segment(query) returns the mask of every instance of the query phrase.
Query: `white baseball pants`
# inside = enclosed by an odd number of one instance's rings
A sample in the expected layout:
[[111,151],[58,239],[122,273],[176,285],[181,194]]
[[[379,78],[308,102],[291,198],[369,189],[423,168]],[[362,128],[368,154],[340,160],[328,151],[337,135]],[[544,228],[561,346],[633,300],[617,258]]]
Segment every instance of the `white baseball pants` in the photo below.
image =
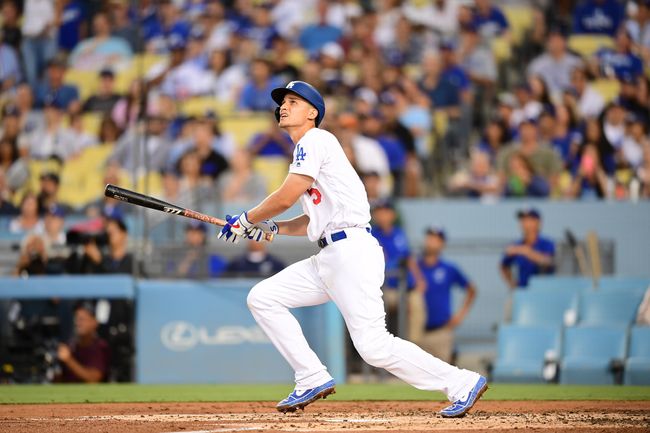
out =
[[375,238],[363,229],[346,229],[347,238],[328,245],[316,255],[296,263],[253,287],[248,296],[248,305],[256,321],[294,370],[297,389],[309,389],[320,385],[332,379],[326,368],[309,346],[296,319],[290,312],[290,308],[318,305],[332,300],[341,312],[355,347],[364,360],[372,366],[384,368],[399,378],[419,389],[442,391],[451,402],[464,398],[479,379],[478,373],[460,369],[434,357],[412,343],[393,336],[386,329],[384,307],[381,288],[384,277],[384,254]]

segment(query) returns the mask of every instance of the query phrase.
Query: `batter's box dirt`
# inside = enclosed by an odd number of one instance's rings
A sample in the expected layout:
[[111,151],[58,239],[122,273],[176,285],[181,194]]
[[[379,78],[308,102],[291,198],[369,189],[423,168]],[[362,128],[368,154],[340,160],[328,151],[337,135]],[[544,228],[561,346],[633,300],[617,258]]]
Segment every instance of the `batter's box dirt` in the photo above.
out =
[[0,431],[8,433],[38,432],[59,433],[95,432],[100,433],[196,433],[257,432],[444,432],[632,432],[650,432],[650,402],[478,402],[473,412],[463,419],[444,419],[434,414],[445,405],[438,402],[319,402],[296,414],[283,415],[274,410],[273,402],[243,403],[188,403],[29,405],[0,406]]

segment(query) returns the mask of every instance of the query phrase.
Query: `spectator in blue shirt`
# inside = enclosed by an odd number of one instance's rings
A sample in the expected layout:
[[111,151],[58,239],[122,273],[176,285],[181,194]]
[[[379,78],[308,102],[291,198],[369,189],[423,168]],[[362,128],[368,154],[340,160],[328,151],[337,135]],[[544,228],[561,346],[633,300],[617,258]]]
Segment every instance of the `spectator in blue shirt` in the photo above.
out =
[[241,93],[238,105],[238,109],[242,110],[270,112],[278,105],[272,99],[270,95],[272,89],[279,86],[284,85],[284,83],[280,83],[279,80],[271,76],[271,66],[265,59],[257,58],[252,61],[250,68],[251,79],[244,86]]
[[185,231],[185,243],[182,247],[181,251],[172,251],[174,257],[167,263],[166,274],[173,277],[184,278],[198,278],[217,277],[222,273],[227,265],[226,261],[218,255],[210,254],[207,248],[207,236],[208,228],[206,224],[200,221],[192,220],[186,224]]
[[269,126],[267,130],[254,135],[248,145],[248,149],[253,156],[264,156],[283,157],[290,159],[292,156],[294,145],[289,135],[280,128],[274,114],[269,115]]
[[85,33],[86,28],[85,23],[86,18],[84,8],[82,2],[78,0],[64,0],[60,21],[60,25],[58,33],[58,48],[66,52],[71,52]]
[[0,93],[3,93],[17,85],[22,79],[21,67],[17,53],[12,46],[0,42]]
[[[501,264],[501,273],[509,288],[513,289],[526,287],[531,276],[541,274],[549,274],[554,272],[555,245],[553,241],[540,235],[541,223],[541,214],[536,208],[522,209],[517,214],[522,232],[522,239],[507,246]],[[516,267],[516,274],[511,270]]]
[[143,30],[145,42],[147,49],[156,52],[167,52],[170,41],[175,38],[186,42],[190,34],[191,28],[190,23],[184,20],[174,2],[170,0],[160,0],[158,8],[158,14],[147,16],[143,23]]
[[55,95],[64,107],[68,110],[72,110],[71,104],[79,102],[79,93],[77,87],[63,82],[66,68],[65,63],[60,60],[55,58],[49,62],[44,79],[40,82],[35,90],[35,107],[42,108],[45,101],[49,95]]
[[318,22],[304,27],[299,37],[299,43],[302,48],[306,50],[312,55],[316,55],[325,44],[329,42],[337,42],[343,35],[342,29],[331,25],[326,22],[328,10],[328,5],[326,0],[320,0],[317,6]]
[[633,41],[627,29],[622,26],[616,34],[615,49],[607,48],[600,49],[596,54],[596,57],[592,63],[592,68],[601,69],[598,71],[602,76],[621,78],[628,75],[634,78],[642,76],[644,67],[642,59],[632,52]]
[[498,7],[494,6],[490,0],[475,0],[476,6],[473,17],[473,23],[478,29],[481,36],[485,39],[490,40],[498,36],[507,36],[509,33],[509,24],[505,15]]
[[[446,232],[440,227],[433,226],[426,229],[422,255],[418,261],[418,266],[426,282],[424,297],[426,309],[426,318],[425,331],[420,344],[422,348],[436,357],[446,362],[451,362],[454,348],[454,330],[462,323],[469,311],[476,296],[476,289],[458,266],[442,257],[442,253],[446,245]],[[452,304],[452,291],[453,287],[459,287],[466,292],[464,303],[458,311],[454,312]]]
[[460,107],[462,103],[462,80],[452,81],[453,74],[443,74],[442,66],[438,54],[429,52],[423,56],[422,64],[423,76],[419,84],[419,89],[427,95],[434,109],[446,111],[450,118],[456,118],[460,117]]
[[261,277],[266,278],[284,269],[285,265],[282,261],[267,253],[265,242],[257,242],[252,240],[248,242],[248,250],[244,255],[235,258],[227,265],[226,272],[229,276],[242,277]]
[[623,3],[616,0],[585,0],[574,9],[573,16],[573,33],[580,34],[599,34],[608,35],[614,37],[617,30],[622,23],[625,16]]
[[417,268],[416,262],[412,256],[407,237],[402,228],[397,225],[397,214],[393,203],[388,200],[381,200],[373,207],[372,214],[373,224],[371,233],[378,241],[384,252],[385,262],[384,300],[388,316],[388,327],[391,332],[397,332],[397,311],[400,300],[398,290],[402,275],[401,270],[407,268],[409,272],[406,283],[410,292],[407,300],[409,307],[409,339],[413,340],[418,338],[417,334],[421,334],[422,324],[424,320],[421,294],[424,288],[424,282]]

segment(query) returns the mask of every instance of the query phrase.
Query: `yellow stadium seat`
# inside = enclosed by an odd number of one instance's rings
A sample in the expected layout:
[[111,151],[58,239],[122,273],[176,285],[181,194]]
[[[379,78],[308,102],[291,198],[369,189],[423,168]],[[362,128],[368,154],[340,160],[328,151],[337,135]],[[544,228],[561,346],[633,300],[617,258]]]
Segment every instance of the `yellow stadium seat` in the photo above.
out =
[[307,53],[303,49],[299,48],[293,48],[288,52],[287,57],[287,62],[300,70],[304,66],[308,59]]
[[135,186],[134,190],[143,192],[146,191],[148,195],[159,196],[163,189],[162,176],[157,172],[150,172],[147,174],[139,177]]
[[96,92],[98,83],[98,74],[96,71],[78,70],[70,68],[66,72],[64,78],[64,82],[76,86],[79,92],[80,98],[83,101]]
[[611,37],[603,35],[571,35],[568,40],[568,47],[575,52],[584,58],[588,58],[594,55],[601,48],[614,48],[614,41]]
[[602,96],[606,102],[610,102],[620,95],[620,82],[615,79],[598,79],[590,83],[592,88],[598,92]]
[[83,131],[94,136],[98,136],[99,135],[102,119],[102,115],[97,113],[87,113],[82,116],[81,121]]
[[208,111],[212,111],[220,117],[228,116],[234,113],[234,104],[230,102],[226,102],[220,101],[213,97],[207,96],[200,97],[195,97],[187,99],[181,103],[180,108],[181,113],[188,116],[204,116]]
[[29,190],[38,192],[40,189],[40,176],[47,172],[53,172],[60,175],[62,170],[61,163],[52,159],[50,160],[30,160],[28,164],[29,172],[29,179],[25,187]]
[[104,169],[106,161],[112,152],[114,146],[104,144],[85,149],[80,155],[67,161],[62,171],[61,176],[60,200],[64,203],[76,208],[79,208],[101,197],[103,193],[103,181]]
[[533,9],[529,7],[509,5],[503,5],[502,9],[509,23],[513,37],[513,41],[517,44],[521,43],[527,30],[533,27]]
[[253,167],[255,171],[265,179],[267,187],[267,193],[276,190],[283,182],[287,174],[288,166],[288,162],[286,158],[282,157],[256,157],[253,162]]
[[510,59],[512,55],[512,51],[511,42],[505,37],[501,36],[496,38],[492,42],[492,51],[494,56],[497,63],[501,63]]
[[118,93],[125,94],[127,93],[132,82],[139,77],[145,77],[153,66],[159,63],[167,62],[167,56],[148,53],[135,55],[126,69],[116,72],[115,88]]
[[433,113],[433,126],[435,134],[439,137],[444,137],[447,132],[449,121],[448,113],[443,110],[435,110]]
[[245,148],[249,143],[253,136],[268,129],[270,121],[268,114],[258,114],[256,115],[250,115],[232,116],[224,118],[221,120],[220,124],[222,131],[232,134],[238,148]]

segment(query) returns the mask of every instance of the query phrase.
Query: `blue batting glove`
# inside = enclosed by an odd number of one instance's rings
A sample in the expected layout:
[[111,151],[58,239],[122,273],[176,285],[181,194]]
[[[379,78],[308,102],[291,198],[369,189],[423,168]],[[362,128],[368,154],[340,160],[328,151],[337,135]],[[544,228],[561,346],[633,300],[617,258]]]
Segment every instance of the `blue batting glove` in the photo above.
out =
[[252,228],[254,224],[248,220],[247,213],[246,211],[238,216],[236,220],[232,223],[231,228],[231,232],[236,235],[242,237],[247,237],[249,232]]
[[241,237],[237,235],[232,231],[232,226],[238,220],[239,216],[237,215],[233,216],[229,215],[226,215],[226,219],[227,223],[221,230],[217,237],[217,238],[226,241],[224,242],[238,243]]

